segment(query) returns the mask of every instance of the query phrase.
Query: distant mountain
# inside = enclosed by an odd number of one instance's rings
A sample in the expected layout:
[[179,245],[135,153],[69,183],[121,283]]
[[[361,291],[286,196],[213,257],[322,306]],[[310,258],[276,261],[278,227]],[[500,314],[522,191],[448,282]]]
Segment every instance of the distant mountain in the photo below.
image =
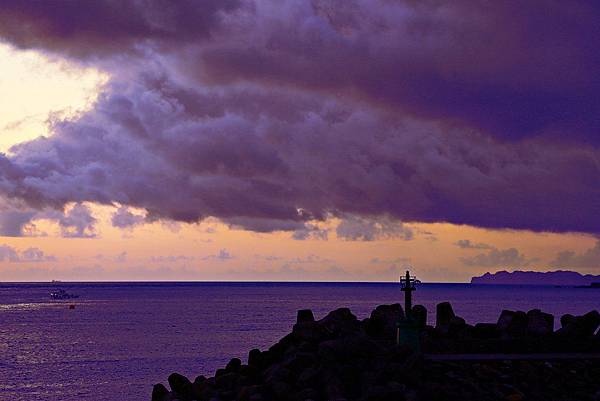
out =
[[471,284],[511,284],[534,285],[565,285],[569,286],[588,285],[594,282],[600,282],[600,275],[583,275],[577,272],[571,271],[557,271],[545,272],[523,271],[516,270],[512,272],[504,271],[500,271],[492,274],[488,272],[481,276],[471,278]]

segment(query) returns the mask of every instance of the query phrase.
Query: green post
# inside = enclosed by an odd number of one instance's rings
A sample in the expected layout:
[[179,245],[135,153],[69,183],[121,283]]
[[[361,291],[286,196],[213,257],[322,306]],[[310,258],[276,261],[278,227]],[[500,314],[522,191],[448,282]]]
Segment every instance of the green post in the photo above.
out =
[[409,272],[407,269],[405,277],[401,277],[400,282],[401,286],[401,290],[405,292],[405,318],[400,318],[397,324],[397,345],[406,345],[415,351],[420,352],[420,336],[418,323],[412,316],[412,291],[416,290],[415,284],[420,283],[415,277],[411,277]]

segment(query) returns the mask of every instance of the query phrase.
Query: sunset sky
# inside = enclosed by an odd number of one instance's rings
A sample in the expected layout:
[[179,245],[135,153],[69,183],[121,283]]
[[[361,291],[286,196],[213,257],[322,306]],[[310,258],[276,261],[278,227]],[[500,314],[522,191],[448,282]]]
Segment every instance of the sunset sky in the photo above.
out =
[[0,198],[0,281],[93,280],[231,280],[394,281],[408,265],[424,281],[467,281],[474,275],[501,270],[572,270],[600,275],[600,51],[600,7],[595,2],[522,2],[371,0],[261,0],[38,2],[4,1],[0,4]]

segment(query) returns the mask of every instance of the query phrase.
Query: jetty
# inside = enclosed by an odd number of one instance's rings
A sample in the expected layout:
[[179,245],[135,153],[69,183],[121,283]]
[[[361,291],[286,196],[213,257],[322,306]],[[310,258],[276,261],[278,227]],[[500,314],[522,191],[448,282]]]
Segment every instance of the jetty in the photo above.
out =
[[162,384],[154,385],[151,401],[272,401],[420,401],[494,400],[509,401],[546,400],[573,401],[600,401],[600,313],[594,310],[580,316],[566,315],[560,317],[555,331],[555,317],[538,309],[523,311],[503,310],[496,322],[470,324],[455,314],[450,302],[439,303],[436,307],[434,325],[428,324],[428,310],[422,305],[412,305],[411,293],[418,282],[408,274],[402,281],[405,292],[405,308],[398,303],[377,306],[366,319],[360,320],[347,308],[336,309],[317,321],[310,309],[299,310],[290,333],[266,350],[252,349],[244,359],[233,358],[212,377],[198,376],[193,381],[176,372],[168,377],[169,388]]

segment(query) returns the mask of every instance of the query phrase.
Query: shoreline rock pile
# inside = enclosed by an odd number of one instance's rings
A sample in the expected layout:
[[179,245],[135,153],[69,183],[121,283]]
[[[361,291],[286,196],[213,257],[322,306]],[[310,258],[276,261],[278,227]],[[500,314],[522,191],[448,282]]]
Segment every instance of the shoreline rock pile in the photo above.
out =
[[168,377],[170,391],[162,384],[154,385],[151,401],[226,401],[230,400],[249,401],[311,401],[459,400],[547,400],[600,401],[600,358],[554,361],[434,361],[425,357],[430,354],[473,353],[600,352],[600,334],[595,333],[600,325],[600,313],[593,311],[581,316],[564,315],[560,320],[561,327],[554,332],[554,317],[537,309],[529,311],[503,311],[497,323],[479,323],[471,326],[454,313],[450,303],[437,304],[436,327],[427,325],[427,310],[421,305],[414,306],[410,314],[421,327],[422,354],[395,344],[397,320],[405,314],[399,304],[378,306],[367,319],[360,321],[346,308],[337,309],[316,322],[311,310],[299,310],[293,331],[265,351],[250,350],[246,364],[234,357],[223,369],[218,369],[214,377],[199,376],[193,381],[175,372]]

